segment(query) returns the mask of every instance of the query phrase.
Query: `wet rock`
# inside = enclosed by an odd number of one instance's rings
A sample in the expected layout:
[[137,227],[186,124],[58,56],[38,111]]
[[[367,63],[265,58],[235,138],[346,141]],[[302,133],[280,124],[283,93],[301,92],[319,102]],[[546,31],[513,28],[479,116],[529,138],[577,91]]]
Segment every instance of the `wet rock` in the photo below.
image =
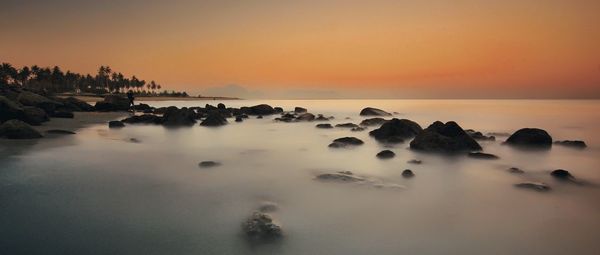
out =
[[190,126],[196,124],[196,113],[192,110],[185,107],[181,109],[176,109],[170,108],[164,113],[162,118],[163,120],[162,124],[166,126],[172,126],[170,127],[181,126]]
[[375,118],[371,118],[363,120],[360,124],[360,126],[378,126],[383,124],[389,121],[383,118],[377,117]]
[[524,173],[524,171],[516,167],[512,167],[508,169],[508,172],[516,174],[520,174]]
[[571,173],[566,170],[562,169],[556,169],[558,170],[554,170],[551,172],[551,176],[561,180],[574,180],[574,176],[570,174]]
[[312,121],[316,118],[315,117],[313,114],[309,113],[302,113],[304,114],[300,114],[296,119],[296,121]]
[[125,124],[121,121],[109,121],[108,125],[110,129],[111,128],[121,128],[125,126]]
[[580,140],[565,140],[561,141],[557,141],[553,143],[559,145],[575,148],[582,149],[587,147],[587,146],[585,142]]
[[499,157],[495,155],[486,153],[478,152],[470,152],[468,155],[469,157],[477,159],[486,159],[488,160],[499,159]]
[[43,109],[37,107],[31,106],[25,106],[21,109],[23,109],[23,118],[18,118],[21,120],[31,125],[37,126],[42,124],[44,122],[48,121],[49,119],[46,113]]
[[281,227],[273,222],[273,220],[270,215],[260,212],[254,212],[250,217],[246,219],[242,225],[242,230],[246,235],[249,241],[256,242],[270,241],[281,238],[283,236]]
[[376,154],[376,157],[380,159],[389,159],[395,157],[395,153],[393,151],[389,150],[384,150]]
[[404,171],[403,169],[402,175],[403,177],[408,178],[414,177],[414,175],[413,171],[409,169],[405,169]]
[[361,116],[390,116],[393,115],[389,113],[380,109],[369,107],[362,109],[360,113]]
[[221,165],[221,163],[220,162],[212,161],[203,161],[199,163],[199,167],[204,168],[216,167]]
[[73,112],[60,110],[57,110],[51,114],[51,117],[56,118],[74,118],[74,116]]
[[248,114],[253,115],[270,115],[276,113],[275,109],[269,105],[265,104],[259,104],[261,105],[256,105],[248,108]]
[[515,187],[520,188],[527,189],[531,189],[540,192],[545,192],[551,190],[550,186],[547,185],[543,183],[537,182],[522,182],[524,183],[519,183],[514,185]]
[[330,129],[334,127],[331,124],[327,123],[325,124],[318,124],[317,123],[316,128],[326,129]]
[[411,138],[422,132],[421,126],[415,122],[405,119],[399,119],[393,118],[393,119],[384,123],[381,127],[370,132],[369,134],[377,140],[381,142],[392,143],[396,143],[403,142],[404,139]]
[[220,126],[228,124],[227,120],[217,112],[214,112],[210,114],[199,124],[202,126],[208,126],[213,127]]
[[294,112],[299,114],[300,113],[306,113],[307,111],[307,109],[302,107],[295,107]]
[[356,146],[364,144],[365,143],[361,140],[355,137],[342,137],[344,138],[339,138],[334,140],[329,146],[329,147],[334,148],[341,148],[351,146]]
[[[162,117],[150,114],[144,114],[142,115],[135,115],[128,118],[122,120],[121,122],[129,124],[160,124],[164,121]],[[116,127],[123,127],[118,125],[118,123],[114,122],[113,124],[118,126],[114,126]],[[113,121],[109,122],[109,126],[110,128],[110,124]]]
[[353,123],[342,123],[340,124],[336,124],[335,127],[344,128],[358,128],[359,126]]
[[67,130],[55,129],[51,129],[53,130],[47,130],[46,133],[48,134],[65,135],[71,135],[76,134],[75,132]]
[[506,144],[517,146],[529,147],[546,148],[551,147],[552,143],[552,137],[544,130],[536,128],[524,128],[517,131],[513,134],[506,140]]
[[343,182],[360,182],[365,181],[365,179],[360,177],[354,176],[352,172],[348,171],[341,171],[339,172],[333,173],[329,173],[321,174],[316,176],[316,179],[322,181]]
[[361,127],[355,127],[350,129],[352,130],[350,131],[355,132],[360,132],[365,130],[365,128]]
[[108,95],[101,101],[96,102],[95,106],[95,110],[104,112],[111,111],[128,111],[130,107],[129,106],[129,100],[126,98],[121,96],[113,95]]
[[422,164],[422,161],[421,160],[413,159],[408,161],[407,162],[407,163],[412,164]]
[[464,131],[474,139],[476,140],[487,141],[495,141],[495,137],[493,136],[486,136],[481,133],[481,132],[470,129],[468,129]]
[[14,119],[6,121],[0,125],[0,137],[11,139],[33,139],[40,138],[43,136],[39,132],[34,129],[28,124],[24,122],[19,120]]
[[438,120],[416,136],[414,140],[410,144],[410,149],[431,152],[455,153],[467,151],[476,151],[482,149],[480,145],[472,138],[456,123],[451,121],[444,124]]

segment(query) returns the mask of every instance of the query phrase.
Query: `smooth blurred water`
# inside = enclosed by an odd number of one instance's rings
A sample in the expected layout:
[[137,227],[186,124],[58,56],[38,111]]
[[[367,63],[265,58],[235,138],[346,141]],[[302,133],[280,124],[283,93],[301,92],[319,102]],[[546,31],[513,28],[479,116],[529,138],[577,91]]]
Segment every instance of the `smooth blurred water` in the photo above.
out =
[[[500,137],[494,142],[480,142],[486,152],[497,154],[501,159],[492,161],[418,153],[408,150],[408,142],[389,148],[368,137],[368,131],[352,132],[347,129],[316,129],[314,123],[280,123],[272,121],[275,116],[249,120],[217,128],[195,127],[170,129],[159,126],[130,126],[110,131],[106,125],[98,125],[79,130],[77,135],[44,140],[28,145],[16,145],[3,140],[0,153],[0,254],[597,254],[600,249],[600,168],[600,101],[492,100],[341,100],[257,101],[240,100],[223,102],[235,107],[264,103],[290,110],[295,106],[307,107],[309,112],[336,116],[331,123],[360,122],[359,110],[368,105],[398,113],[395,117],[412,119],[425,128],[435,120],[456,121],[465,129],[470,128],[484,132],[512,132],[523,127],[540,127],[548,131],[555,140],[584,139],[589,147],[583,151],[554,145],[550,151],[522,151],[500,144],[507,137]],[[253,247],[245,241],[239,225],[263,201],[275,201],[281,208],[272,215],[282,226],[285,237],[280,243]],[[317,182],[313,179],[316,174],[345,170],[383,182],[404,185],[406,189],[380,189],[362,185]],[[344,136],[355,136],[365,141],[364,145],[351,149],[331,149],[326,147],[333,139]],[[576,185],[553,180],[548,173],[557,168],[566,169],[588,185]],[[514,188],[513,184],[527,180],[544,182],[552,186],[552,191],[544,193]],[[206,102],[216,105],[218,101],[148,102],[154,106],[203,106]],[[398,155],[389,161],[377,159],[374,154],[384,149],[391,149]],[[213,159],[224,164],[215,168],[198,168],[198,162]],[[402,179],[401,171],[408,168],[417,174],[413,179]],[[511,174],[505,170],[516,166],[527,172],[522,175]],[[406,164],[411,159],[422,159],[422,165]],[[139,139],[139,143],[130,142],[130,138]]]

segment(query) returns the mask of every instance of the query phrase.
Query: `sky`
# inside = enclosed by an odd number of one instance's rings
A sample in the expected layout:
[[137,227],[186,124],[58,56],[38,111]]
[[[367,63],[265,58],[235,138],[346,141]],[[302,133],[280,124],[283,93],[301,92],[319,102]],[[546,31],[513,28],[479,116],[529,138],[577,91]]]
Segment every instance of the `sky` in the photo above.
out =
[[66,70],[94,74],[100,65],[109,65],[112,69],[148,80],[155,80],[168,89],[185,90],[192,94],[236,96],[251,98],[600,98],[600,1],[595,0],[447,1],[357,1],[349,0],[261,1],[123,0],[103,1],[81,0],[0,0],[0,62],[8,62],[18,67],[25,65],[59,66]]

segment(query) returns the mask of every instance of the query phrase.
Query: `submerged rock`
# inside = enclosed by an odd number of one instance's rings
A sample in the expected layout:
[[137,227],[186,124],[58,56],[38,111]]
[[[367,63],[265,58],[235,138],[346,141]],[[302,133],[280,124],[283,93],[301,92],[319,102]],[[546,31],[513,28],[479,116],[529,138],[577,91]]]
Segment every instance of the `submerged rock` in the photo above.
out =
[[178,126],[190,126],[196,124],[196,113],[192,109],[186,108],[178,109],[174,106],[173,108],[169,107],[162,117],[163,121],[162,124],[165,126],[169,126],[173,127]]
[[456,123],[452,121],[445,123],[445,124],[439,121],[436,121],[427,128],[417,135],[413,141],[411,141],[410,146],[411,149],[429,152],[435,152],[454,153],[467,151],[482,150],[481,146],[472,138]]
[[339,138],[334,140],[329,146],[329,147],[334,148],[340,148],[350,146],[356,146],[364,144],[365,143],[361,140],[355,137],[342,137],[344,138]]
[[344,128],[355,128],[359,127],[359,126],[353,123],[343,123],[339,124],[336,124],[335,127]]
[[380,109],[369,107],[362,109],[360,113],[361,116],[390,116],[393,115],[389,113]]
[[363,131],[366,129],[362,127],[353,127],[355,128],[351,128],[352,133],[353,132],[358,132]]
[[32,139],[41,138],[42,136],[38,131],[34,129],[28,124],[24,122],[19,120],[13,119],[14,120],[9,120],[5,122],[0,125],[0,137],[11,139]]
[[587,147],[586,143],[584,141],[578,140],[565,140],[561,141],[557,141],[553,143],[559,145],[560,145],[568,147],[577,148],[582,149]]
[[235,121],[236,122],[242,122],[243,120],[242,116],[236,116]]
[[517,174],[521,174],[525,172],[524,171],[516,167],[512,167],[507,170],[511,173]]
[[547,148],[551,147],[552,143],[552,137],[544,130],[536,128],[524,128],[517,131],[508,138],[505,143],[511,145],[529,147]]
[[[150,114],[144,114],[142,115],[135,115],[125,119],[119,122],[125,123],[132,124],[160,124],[164,121],[162,117]],[[114,123],[111,125],[116,125],[113,127],[123,127],[116,122],[112,121],[108,123],[110,128],[111,122]]]
[[125,124],[121,121],[109,121],[108,125],[110,129],[111,128],[121,128],[125,126]]
[[495,141],[495,136],[486,136],[481,133],[481,132],[470,129],[468,129],[464,131],[474,139],[476,140],[489,141]]
[[76,134],[75,132],[67,130],[55,129],[50,129],[52,130],[48,130],[45,132],[49,134],[66,135],[71,135]]
[[330,129],[334,127],[331,124],[327,123],[325,124],[318,124],[314,127],[324,129]]
[[108,95],[101,101],[96,102],[95,107],[96,111],[128,111],[130,107],[129,101],[127,98],[115,95]]
[[487,160],[495,159],[499,159],[499,157],[493,154],[484,153],[480,152],[470,152],[468,155],[469,157],[479,159],[489,159]]
[[316,118],[315,117],[315,121],[328,121],[334,118],[333,116],[327,117],[323,116],[322,114],[318,114]]
[[296,119],[296,121],[312,121],[316,118],[315,117],[313,114],[309,113],[302,113],[304,114],[300,114]]
[[360,177],[354,176],[352,172],[348,171],[341,171],[339,172],[333,173],[329,173],[321,174],[316,176],[316,179],[322,181],[346,182],[360,182],[365,181],[365,179]]
[[412,164],[422,164],[422,161],[421,160],[413,159],[408,161],[407,162],[407,163]]
[[414,175],[413,171],[409,169],[405,169],[404,171],[403,169],[402,175],[403,177],[408,178],[414,177]]
[[203,168],[207,168],[219,166],[222,164],[220,162],[212,161],[203,161],[199,163],[199,167]]
[[524,183],[520,183],[513,185],[518,188],[531,189],[540,192],[545,192],[551,190],[550,186],[547,185],[543,183],[537,182],[522,182]]
[[246,219],[242,225],[242,229],[245,234],[250,241],[270,241],[281,238],[283,236],[281,227],[273,222],[273,220],[270,215],[260,212],[254,212],[250,217]]
[[377,140],[381,142],[392,143],[404,142],[404,139],[411,138],[422,132],[421,126],[415,122],[405,119],[398,119],[394,118],[391,120],[386,122],[379,128],[368,133],[372,136]]
[[384,150],[376,154],[376,157],[382,159],[389,159],[395,157],[396,154],[393,151],[389,150]]
[[221,115],[217,112],[212,112],[199,124],[202,126],[212,126],[210,127],[220,126],[228,124],[228,121]]
[[264,201],[259,205],[258,210],[263,213],[274,212],[278,210],[279,209],[279,205],[278,207],[277,203],[269,201]]
[[362,126],[374,126],[381,125],[387,122],[388,120],[379,117],[375,117],[375,118],[364,119],[360,124]]

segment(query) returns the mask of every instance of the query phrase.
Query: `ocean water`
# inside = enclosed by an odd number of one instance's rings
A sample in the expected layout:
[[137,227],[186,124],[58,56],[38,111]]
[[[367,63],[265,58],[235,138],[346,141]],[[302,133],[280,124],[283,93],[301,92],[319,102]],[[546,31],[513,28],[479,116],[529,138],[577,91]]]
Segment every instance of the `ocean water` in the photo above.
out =
[[[558,146],[546,151],[524,151],[501,144],[507,137],[498,136],[496,141],[480,142],[485,152],[499,155],[499,160],[478,160],[465,157],[418,153],[410,150],[407,142],[390,147],[376,142],[367,132],[352,132],[348,129],[316,129],[316,122],[296,123],[277,123],[272,116],[237,123],[230,119],[229,125],[217,128],[194,127],[170,129],[160,126],[130,125],[122,129],[110,130],[104,123],[79,130],[77,135],[44,139],[28,144],[16,144],[0,140],[0,254],[600,254],[600,101],[500,100],[241,100],[223,102],[235,107],[264,103],[290,110],[297,106],[335,118],[331,123],[360,122],[359,110],[368,105],[397,113],[394,117],[414,120],[424,128],[436,120],[455,121],[464,128],[487,132],[513,132],[524,127],[538,127],[547,130],[555,140],[578,139],[586,141],[588,148],[581,150]],[[283,228],[284,238],[272,244],[252,245],[244,238],[240,225],[264,201],[276,202],[279,209],[271,215]],[[399,185],[404,188],[379,188],[368,185],[321,182],[314,179],[317,174],[348,171],[381,183]],[[366,141],[364,145],[349,149],[331,149],[327,146],[334,138],[354,136]],[[549,172],[558,168],[567,169],[586,185],[554,181]],[[525,181],[545,182],[553,188],[548,193],[514,188],[514,184]],[[183,102],[147,102],[154,106],[202,106],[207,103],[216,105],[219,101],[187,101]],[[376,159],[375,154],[384,149],[395,151],[397,157],[387,160]],[[223,165],[213,168],[198,168],[198,162],[206,160],[220,161]],[[400,176],[403,169],[410,169],[417,175],[409,180]],[[525,174],[509,174],[508,167],[520,167]],[[407,164],[411,159],[423,160],[421,165]]]

